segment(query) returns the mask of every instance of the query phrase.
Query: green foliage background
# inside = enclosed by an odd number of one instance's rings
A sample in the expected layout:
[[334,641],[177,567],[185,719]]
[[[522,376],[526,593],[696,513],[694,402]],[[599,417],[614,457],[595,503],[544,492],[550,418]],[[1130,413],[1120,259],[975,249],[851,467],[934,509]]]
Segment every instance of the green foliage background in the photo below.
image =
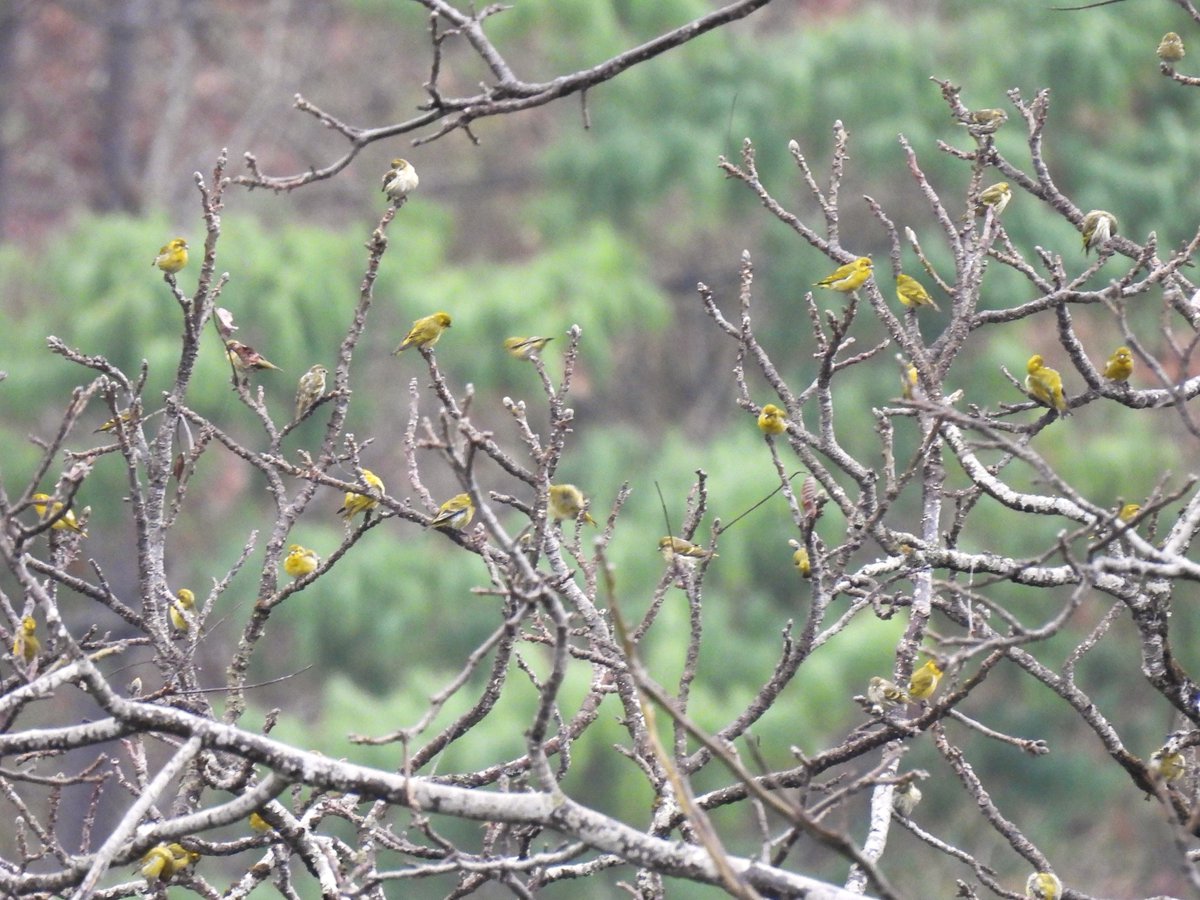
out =
[[[1153,229],[1166,247],[1187,239],[1200,216],[1200,196],[1191,188],[1200,150],[1185,126],[1200,115],[1200,96],[1161,77],[1153,50],[1162,31],[1186,28],[1169,4],[1127,3],[1081,13],[1054,12],[1041,2],[863,3],[837,18],[769,13],[791,27],[756,28],[754,22],[708,35],[589,94],[590,130],[585,132],[572,101],[542,113],[535,141],[519,121],[487,123],[482,156],[533,175],[503,203],[502,237],[472,223],[472,198],[438,199],[439,145],[410,153],[426,187],[393,223],[368,332],[354,363],[350,432],[375,439],[364,458],[398,496],[407,494],[398,442],[412,378],[422,387],[422,413],[433,412],[418,358],[388,356],[412,318],[446,308],[456,319],[437,356],[456,386],[475,385],[475,414],[513,449],[519,445],[500,397],[524,399],[543,422],[534,371],[504,355],[498,342],[509,333],[556,334],[577,323],[584,329],[575,432],[560,478],[581,484],[604,513],[624,481],[634,488],[611,550],[626,615],[639,615],[663,570],[653,544],[664,529],[656,482],[676,526],[697,467],[706,470],[713,514],[727,522],[776,486],[770,458],[752,421],[733,405],[732,346],[699,313],[695,282],[711,283],[728,309],[742,248],[756,260],[756,329],[794,385],[815,374],[803,294],[832,265],[764,212],[745,186],[721,178],[716,156],[737,157],[743,137],[753,139],[763,180],[788,207],[816,225],[821,217],[784,148],[794,137],[818,174],[829,161],[833,120],[842,119],[852,138],[842,214],[843,243],[856,252],[886,255],[885,237],[859,198],[874,196],[900,226],[912,225],[944,272],[950,260],[895,139],[904,133],[953,214],[966,209],[967,167],[935,149],[938,140],[966,148],[970,139],[950,119],[931,74],[963,85],[967,105],[1011,110],[997,143],[1010,160],[1027,161],[1022,129],[1004,92],[1053,90],[1046,151],[1057,183],[1082,208],[1110,208],[1136,241]],[[347,732],[382,733],[411,723],[498,620],[496,597],[470,593],[487,582],[483,565],[455,551],[442,536],[392,522],[372,533],[327,577],[293,599],[271,623],[272,654],[256,664],[265,679],[311,664],[309,672],[259,694],[260,706],[285,708],[277,736],[338,756],[398,767],[397,748],[367,750],[346,743]],[[81,373],[43,348],[48,333],[133,372],[147,360],[150,404],[172,377],[180,332],[179,310],[148,262],[164,237],[178,230],[200,243],[200,218],[80,216],[41,252],[0,246],[7,328],[0,330],[5,485],[13,493],[39,454],[26,435],[48,437]],[[330,365],[353,308],[366,256],[363,244],[383,208],[366,170],[357,227],[331,227],[317,214],[289,217],[290,197],[228,198],[217,268],[232,275],[221,303],[234,311],[245,339],[285,369],[262,379],[272,411],[287,417],[297,375],[317,360]],[[1077,829],[1082,849],[1053,860],[1064,878],[1100,892],[1096,872],[1110,880],[1109,894],[1156,889],[1153,859],[1131,850],[1117,862],[1085,848],[1111,845],[1124,828],[1149,836],[1162,827],[1149,803],[1099,809],[1100,798],[1138,799],[1088,736],[1059,724],[1066,707],[1000,667],[965,711],[1007,732],[1049,740],[1052,755],[1033,759],[1006,745],[985,745],[975,763],[1006,813],[1019,820],[1038,809],[1034,838],[1056,849]],[[713,729],[746,703],[774,666],[785,624],[803,617],[810,589],[790,567],[788,512],[778,496],[725,535],[706,583],[705,634],[693,715]],[[652,2],[528,1],[489,21],[490,33],[538,78],[588,65],[712,7],[701,0]],[[852,700],[871,674],[888,672],[902,617],[857,624],[820,649],[754,732],[770,764],[789,765],[789,746],[810,753],[863,720]],[[1035,444],[1096,503],[1140,498],[1181,463],[1169,441],[1129,441],[1148,420],[1095,405],[1040,435]],[[271,512],[262,485],[219,449],[205,457],[175,540],[173,578],[203,593]],[[568,790],[638,826],[652,815],[637,773],[610,746],[622,739],[614,703],[577,747]],[[1118,658],[1109,644],[1082,663],[1107,714],[1152,750],[1170,722],[1139,682],[1136,648]],[[1019,371],[1032,346],[1052,350],[1025,323],[989,330],[950,372],[970,404],[1022,400],[1000,370]],[[95,556],[117,586],[131,591],[124,474],[116,457],[105,458],[87,485]],[[895,365],[886,354],[846,375],[836,396],[839,436],[862,460],[878,458],[870,410],[897,394]],[[527,690],[438,761],[447,773],[520,754],[533,691]],[[1083,266],[1075,230],[1028,197],[1016,196],[1004,219],[1015,245],[1062,254],[1070,272]],[[189,402],[256,447],[255,421],[229,394],[227,368],[214,335],[202,357]],[[933,772],[918,819],[989,843],[931,748],[917,746],[907,763]],[[1029,524],[985,503],[973,548],[1022,555],[1044,548],[1062,523]],[[643,652],[667,686],[678,673],[688,620],[682,593],[673,592]],[[217,681],[258,579],[250,565],[222,600],[206,648]],[[292,537],[327,554],[340,537],[334,495],[323,496]],[[418,23],[411,7],[361,1],[342,4],[368,28]],[[1031,299],[1028,284],[993,265],[983,305],[1000,309]],[[1005,588],[988,594],[1035,624],[1050,606],[1038,592]],[[1107,312],[1083,311],[1096,359],[1109,353],[1118,336]],[[1105,608],[1098,597],[1051,647],[1065,653]],[[910,854],[889,854],[884,869],[903,886],[924,884]],[[1025,879],[1021,863],[996,845],[998,870],[1014,887]],[[548,896],[606,896],[611,887],[573,884],[549,890]],[[755,852],[754,823],[740,819],[732,850]],[[1134,320],[1152,346],[1157,312],[1148,301]],[[319,443],[320,424],[309,424],[289,441],[292,451]],[[435,728],[475,699],[477,686],[450,703]],[[856,335],[864,348],[882,335],[861,318]],[[835,542],[844,523],[830,512],[820,530]],[[488,469],[485,487],[514,491],[516,485]],[[426,482],[448,493],[453,485],[431,465]],[[442,895],[445,885],[413,886],[411,896]],[[929,338],[945,323],[935,312],[921,323]],[[83,421],[93,428],[110,415],[97,407]],[[96,610],[70,611],[82,626]],[[90,446],[83,430],[67,446]],[[949,896],[952,873],[935,891]]]

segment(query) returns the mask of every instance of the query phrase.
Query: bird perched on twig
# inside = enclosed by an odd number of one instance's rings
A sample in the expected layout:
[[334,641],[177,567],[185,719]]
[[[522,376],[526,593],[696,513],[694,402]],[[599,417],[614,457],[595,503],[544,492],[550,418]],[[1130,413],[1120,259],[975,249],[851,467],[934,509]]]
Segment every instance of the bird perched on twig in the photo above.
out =
[[37,621],[31,616],[27,616],[22,619],[20,627],[15,634],[12,652],[14,659],[23,661],[27,667],[32,665],[39,655],[41,647],[40,642],[36,635]]
[[657,548],[666,562],[670,563],[677,559],[682,563],[690,567],[702,560],[718,557],[715,552],[707,550],[689,541],[673,536],[664,536],[658,541]]
[[867,698],[873,704],[882,708],[894,707],[911,702],[909,695],[892,681],[878,676],[872,676],[869,681],[867,692]]
[[186,634],[190,629],[189,617],[194,615],[195,607],[195,599],[194,594],[190,589],[182,588],[176,593],[176,600],[169,606],[169,617],[175,629]]
[[1084,217],[1081,224],[1082,244],[1086,257],[1092,248],[1100,248],[1118,231],[1118,220],[1112,213],[1099,209],[1089,211]]
[[1108,359],[1103,374],[1106,379],[1116,382],[1126,382],[1132,374],[1134,367],[1134,359],[1129,347],[1121,346],[1116,349]]
[[812,569],[810,557],[806,548],[794,539],[789,539],[788,543],[794,550],[792,563],[799,573],[804,578],[811,578],[812,574]]
[[765,434],[779,435],[787,431],[786,414],[785,410],[773,404],[765,404],[762,409],[757,419],[758,428]]
[[1183,42],[1178,34],[1174,32],[1167,32],[1162,38],[1157,48],[1157,57],[1164,63],[1171,65],[1181,60],[1186,54]]
[[325,392],[327,369],[322,365],[318,364],[313,366],[299,379],[295,403],[295,420],[299,420]]
[[439,340],[444,330],[451,327],[452,322],[450,314],[440,311],[431,315],[415,320],[408,334],[391,355],[396,355],[412,346],[420,348],[432,348]]
[[248,373],[253,370],[280,370],[278,366],[272,363],[251,347],[236,340],[226,340],[227,355],[230,362],[239,375]]
[[[369,495],[351,491],[345,494],[343,506],[336,513],[348,522],[360,513],[368,513],[378,507],[379,500]],[[362,469],[362,477],[367,485],[382,495],[386,491],[383,482],[370,470]]]
[[912,700],[922,700],[927,698],[935,692],[942,676],[943,672],[936,660],[931,658],[919,669],[912,673],[908,686],[907,693]]
[[320,563],[320,557],[315,551],[294,543],[289,547],[289,552],[283,563],[285,573],[294,579],[310,574],[317,569]]
[[1060,879],[1051,872],[1035,872],[1028,877],[1026,885],[1026,897],[1030,900],[1059,900],[1062,893],[1062,885]]
[[1012,198],[1012,192],[1007,182],[999,182],[984,189],[979,195],[979,212],[985,212],[990,207],[993,211],[995,216],[999,216],[1004,210]]
[[504,346],[511,355],[518,359],[528,359],[534,354],[540,352],[549,341],[553,340],[553,337],[532,336],[528,337],[514,336],[505,339]]
[[566,519],[577,519],[582,511],[584,521],[593,526],[597,524],[593,517],[585,509],[587,501],[581,490],[573,484],[561,484],[549,486],[549,513],[556,522],[560,522]]
[[419,184],[419,179],[414,167],[403,158],[396,158],[391,161],[391,166],[383,177],[382,190],[397,206],[403,205],[409,193],[416,189]]
[[1057,411],[1060,415],[1065,416],[1071,414],[1063,390],[1061,375],[1058,371],[1045,365],[1042,355],[1035,354],[1027,361],[1027,374],[1025,385],[1030,394],[1039,402]]
[[938,306],[921,283],[907,274],[902,273],[897,276],[897,297],[905,307],[912,308],[923,306],[930,306],[940,311]]
[[449,499],[440,506],[438,514],[428,523],[428,527],[443,529],[461,530],[467,527],[473,519],[475,508],[469,493],[463,492]]
[[153,261],[151,266],[156,266],[166,274],[174,275],[184,268],[188,261],[188,246],[185,239],[175,238],[162,246]]
[[849,263],[839,267],[833,272],[813,285],[843,293],[847,293],[856,290],[872,277],[873,271],[873,264],[870,257],[860,257]]

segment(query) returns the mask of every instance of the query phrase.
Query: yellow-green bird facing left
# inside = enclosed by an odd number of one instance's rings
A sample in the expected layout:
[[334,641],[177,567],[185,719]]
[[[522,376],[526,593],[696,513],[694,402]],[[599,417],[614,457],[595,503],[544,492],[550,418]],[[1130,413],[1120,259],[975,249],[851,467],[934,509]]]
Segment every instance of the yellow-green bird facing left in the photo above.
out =
[[999,182],[984,189],[979,195],[980,212],[986,212],[987,208],[991,208],[997,217],[1002,213],[1012,198],[1012,192],[1008,182]]
[[253,370],[280,370],[278,366],[272,363],[251,347],[236,340],[229,339],[225,342],[229,361],[239,373],[246,373]]
[[1041,403],[1054,409],[1062,416],[1069,415],[1069,408],[1063,390],[1061,375],[1058,371],[1045,365],[1042,356],[1035,354],[1027,361],[1027,376],[1025,380],[1025,386],[1032,396]]
[[859,257],[852,262],[838,267],[834,272],[817,282],[813,286],[823,287],[837,292],[846,293],[856,290],[872,277],[873,271],[873,264],[870,257]]
[[1169,745],[1152,752],[1148,770],[1152,779],[1169,783],[1178,780],[1186,770],[1186,763],[1182,754]]
[[444,312],[440,311],[433,314],[415,320],[408,334],[391,355],[397,355],[411,346],[422,348],[431,348],[437,343],[445,329],[450,328],[452,324],[451,316]]
[[419,186],[419,178],[413,166],[403,158],[394,158],[390,167],[383,177],[382,191],[398,205],[402,205],[409,194]]
[[[45,520],[58,516],[63,509],[63,504],[60,500],[51,502],[51,497],[45,493],[35,493],[32,498],[34,508],[40,519]],[[68,530],[77,533],[86,538],[88,535],[86,530],[78,524],[78,520],[73,510],[67,509],[60,517],[56,519],[51,527],[52,530]]]
[[183,238],[175,238],[162,246],[152,262],[152,266],[156,266],[165,273],[173,275],[177,273],[185,267],[188,261],[188,244]]
[[1122,346],[1117,348],[1107,360],[1103,375],[1106,379],[1115,382],[1126,382],[1132,374],[1134,369],[1134,359],[1129,347]]
[[896,278],[898,300],[906,307],[911,308],[923,306],[930,306],[940,311],[938,306],[921,283],[907,274],[901,273]]
[[789,539],[788,543],[794,550],[792,561],[794,566],[802,577],[807,579],[812,577],[812,569],[810,557],[806,548],[798,541],[794,539]]
[[872,676],[868,682],[867,698],[873,704],[882,708],[893,707],[906,704],[910,702],[908,694],[892,681],[878,676]]
[[469,493],[463,492],[442,503],[436,516],[428,523],[428,527],[443,529],[461,530],[467,527],[473,519],[475,508]]

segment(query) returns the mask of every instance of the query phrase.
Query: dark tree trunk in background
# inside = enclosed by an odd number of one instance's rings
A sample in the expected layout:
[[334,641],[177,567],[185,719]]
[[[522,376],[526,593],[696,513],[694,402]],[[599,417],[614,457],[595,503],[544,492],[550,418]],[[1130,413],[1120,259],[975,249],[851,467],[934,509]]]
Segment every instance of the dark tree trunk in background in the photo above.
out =
[[133,174],[132,131],[137,117],[133,94],[136,67],[135,56],[139,35],[145,20],[143,0],[111,0],[104,24],[104,68],[106,79],[100,102],[99,144],[104,177],[98,204],[102,210],[118,210],[134,213],[140,210],[141,200]]

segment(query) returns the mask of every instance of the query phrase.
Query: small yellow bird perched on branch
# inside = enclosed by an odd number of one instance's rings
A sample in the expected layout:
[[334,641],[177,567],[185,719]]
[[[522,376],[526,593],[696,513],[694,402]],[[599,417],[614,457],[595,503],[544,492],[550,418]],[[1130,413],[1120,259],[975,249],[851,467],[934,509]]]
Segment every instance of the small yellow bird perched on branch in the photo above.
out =
[[938,306],[921,283],[907,274],[902,273],[897,276],[897,297],[905,307],[912,308],[923,306],[930,306],[940,311]]
[[936,660],[931,658],[919,669],[914,672],[910,679],[907,692],[912,700],[924,700],[933,694],[937,688],[943,673]]
[[1063,391],[1062,380],[1058,371],[1046,366],[1041,355],[1035,354],[1027,361],[1027,374],[1025,385],[1030,394],[1039,402],[1057,411],[1060,415],[1065,416],[1071,414]]
[[[346,492],[343,505],[337,512],[339,516],[349,521],[360,513],[368,513],[378,507],[379,501],[369,495],[355,492]],[[381,495],[385,492],[384,484],[374,473],[364,468],[362,474],[364,480],[369,487],[375,490]]]
[[998,217],[1004,210],[1012,198],[1012,192],[1008,182],[999,182],[984,189],[979,195],[979,212],[985,212],[989,207],[994,211],[994,215]]
[[1121,346],[1116,349],[1108,359],[1103,374],[1106,379],[1116,382],[1126,382],[1132,374],[1134,369],[1134,359],[1129,347]]
[[153,261],[151,266],[156,266],[165,273],[173,275],[177,273],[185,267],[188,261],[188,246],[185,240],[181,238],[175,238],[162,246]]
[[1118,220],[1112,213],[1102,210],[1091,210],[1084,217],[1081,225],[1082,239],[1082,245],[1086,256],[1092,248],[1101,248],[1113,235],[1117,234]]
[[256,831],[261,832],[271,831],[272,826],[256,811],[250,814],[248,822],[251,828]]
[[994,108],[984,108],[969,112],[965,120],[961,123],[967,127],[970,133],[980,135],[993,133],[1008,120],[1008,115],[1005,110]]
[[467,527],[473,519],[475,508],[469,493],[463,492],[441,504],[438,514],[428,523],[428,527],[443,529],[461,530]]
[[174,876],[181,874],[191,865],[198,861],[201,857],[199,853],[185,849],[180,843],[158,845],[150,849],[142,858],[140,873],[150,882],[168,883]]
[[176,593],[176,599],[169,608],[170,619],[175,629],[186,634],[190,628],[189,617],[193,615],[195,610],[195,597],[191,590],[183,588]]
[[111,418],[95,429],[93,433],[107,433],[117,430],[118,418],[122,424],[129,425],[132,419],[133,411],[130,407],[119,412],[117,417]]
[[439,340],[444,330],[451,327],[452,322],[450,314],[440,311],[431,315],[415,320],[408,334],[391,355],[397,355],[409,347],[414,346],[420,348],[432,348]]
[[391,161],[391,166],[383,177],[382,191],[399,206],[403,204],[409,194],[419,186],[419,178],[414,167],[403,158],[396,158]]
[[550,515],[557,523],[567,519],[577,519],[582,511],[584,521],[593,526],[598,525],[590,514],[585,509],[587,501],[581,490],[572,484],[563,484],[549,486],[549,502],[548,507]]
[[779,435],[787,431],[786,414],[785,410],[773,404],[766,404],[762,409],[757,420],[758,427],[764,434]]
[[313,366],[299,379],[295,403],[294,419],[299,420],[325,392],[327,370],[325,366],[318,364]]
[[872,277],[873,271],[873,264],[870,257],[859,257],[852,262],[839,267],[832,273],[813,285],[843,293],[847,293],[856,290]]
[[1062,893],[1062,885],[1060,879],[1051,872],[1035,872],[1028,877],[1026,885],[1026,897],[1030,900],[1059,900]]
[[521,336],[514,336],[505,339],[503,343],[507,351],[517,359],[528,359],[534,354],[539,353],[553,337],[531,336],[527,337]]
[[41,648],[40,642],[36,635],[37,622],[32,616],[25,616],[15,634],[12,652],[14,659],[22,660],[26,666],[30,666],[37,658]]
[[789,539],[788,543],[794,550],[792,561],[794,566],[803,578],[811,578],[812,572],[811,561],[807,549],[798,541],[794,539]]
[[674,536],[664,536],[657,542],[658,549],[664,560],[669,563],[677,559],[682,563],[690,567],[702,560],[717,557],[717,553],[705,549],[693,543]]
[[1186,54],[1183,42],[1178,34],[1174,32],[1167,32],[1162,38],[1157,48],[1157,57],[1164,63],[1171,65],[1181,60]]
[[[32,498],[34,508],[40,519],[44,521],[58,516],[63,509],[63,504],[60,500],[51,502],[51,497],[45,493],[35,493]],[[86,530],[81,527],[73,510],[67,509],[51,526],[52,530],[68,530],[77,533],[86,538],[88,536]]]
[[310,574],[320,566],[320,557],[315,551],[297,544],[292,544],[283,565],[285,573],[294,579]]

